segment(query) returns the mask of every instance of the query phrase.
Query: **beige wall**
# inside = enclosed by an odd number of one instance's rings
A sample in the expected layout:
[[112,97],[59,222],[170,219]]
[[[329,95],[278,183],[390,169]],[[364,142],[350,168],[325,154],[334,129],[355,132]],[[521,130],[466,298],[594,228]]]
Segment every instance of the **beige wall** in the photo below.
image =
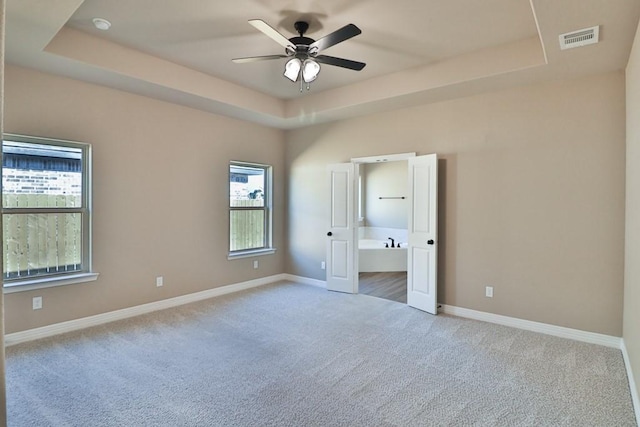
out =
[[[640,381],[640,118],[640,31],[637,31],[635,40],[626,71],[626,134],[627,140],[626,163],[626,220],[624,316],[623,335],[633,373],[636,381]],[[640,383],[636,382],[636,391],[640,396]]]
[[[284,133],[280,131],[118,91],[8,65],[6,71],[5,132],[83,141],[93,145],[93,267],[100,275],[96,282],[6,295],[5,326],[8,333],[114,310],[266,276],[282,273],[284,268],[284,183]],[[272,164],[274,168],[275,225],[274,242],[279,251],[274,255],[260,257],[260,269],[252,269],[252,258],[227,261],[228,239],[228,162],[233,159]],[[36,295],[43,296],[43,310],[31,310],[31,298]],[[155,287],[155,276],[164,276],[164,287]]]
[[[622,335],[625,149],[625,98],[624,73],[618,72],[581,79],[524,87],[297,130],[287,134],[288,204],[289,249],[287,272],[324,280],[320,264],[325,257],[326,203],[328,191],[325,170],[327,163],[344,162],[350,158],[403,152],[436,153],[440,156],[439,303],[616,336]],[[494,285],[494,299],[484,298],[484,286]]]
[[380,197],[407,197],[408,183],[408,167],[406,161],[394,161],[396,162],[362,164],[361,167],[364,171],[364,189],[365,195],[364,222],[365,226],[403,229],[407,229],[408,209],[407,199],[380,199]]

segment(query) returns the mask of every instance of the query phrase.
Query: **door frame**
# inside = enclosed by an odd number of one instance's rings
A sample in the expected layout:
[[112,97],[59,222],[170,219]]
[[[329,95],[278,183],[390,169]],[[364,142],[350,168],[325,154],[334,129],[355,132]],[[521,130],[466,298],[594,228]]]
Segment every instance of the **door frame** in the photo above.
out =
[[[389,162],[400,161],[407,161],[407,171],[408,169],[408,160],[417,156],[416,152],[405,152],[407,153],[402,153],[383,155],[353,158],[349,161],[355,165],[354,180],[359,178],[360,170],[360,164],[369,164]],[[359,278],[359,266],[358,247],[356,243],[353,249],[355,253],[355,263],[354,267],[357,273],[355,277]],[[354,197],[352,209],[357,212],[358,197]],[[355,281],[354,289],[354,293],[359,293],[359,279]],[[357,221],[355,225],[359,228],[359,221]]]
[[384,162],[399,161],[408,160],[409,158],[416,157],[417,154],[414,152],[406,152],[408,153],[388,154],[390,155],[373,156],[354,158],[350,159],[351,163],[361,164],[362,163],[377,163]]
[[[357,184],[360,178],[360,164],[396,161],[406,161],[410,188],[412,209],[416,202],[415,181],[420,176],[420,181],[424,181],[424,173],[416,174],[417,170],[423,171],[427,166],[429,193],[436,196],[428,196],[427,218],[420,214],[420,227],[414,230],[416,223],[415,212],[406,212],[413,225],[410,228],[407,257],[409,269],[411,264],[410,256],[416,256],[424,261],[425,253],[428,259],[426,263],[418,262],[420,266],[428,265],[416,271],[408,272],[409,276],[414,273],[420,276],[427,276],[427,286],[414,287],[415,279],[408,276],[407,305],[435,315],[438,311],[437,292],[437,183],[437,153],[417,157],[414,152],[375,156],[352,158],[351,162],[328,165],[332,186],[335,173],[347,171],[350,176],[340,187],[346,192],[346,204],[342,203],[346,208],[347,223],[352,223],[347,227],[353,241],[344,241],[344,232],[338,243],[342,243],[342,248],[337,247],[348,255],[346,265],[339,266],[338,270],[343,273],[330,289],[327,281],[327,289],[330,290],[355,294],[359,293],[359,250],[357,229],[361,226],[358,213],[360,200],[356,195],[361,190]],[[327,247],[327,260],[333,262],[334,251],[333,222],[327,235],[331,238]],[[338,210],[336,216],[345,220],[343,210]],[[345,194],[338,193],[340,200],[345,200]],[[415,239],[428,239],[427,243]],[[344,224],[337,229],[344,231]],[[335,190],[331,190],[333,200]],[[426,227],[423,220],[427,220]],[[333,201],[329,206],[334,206]]]

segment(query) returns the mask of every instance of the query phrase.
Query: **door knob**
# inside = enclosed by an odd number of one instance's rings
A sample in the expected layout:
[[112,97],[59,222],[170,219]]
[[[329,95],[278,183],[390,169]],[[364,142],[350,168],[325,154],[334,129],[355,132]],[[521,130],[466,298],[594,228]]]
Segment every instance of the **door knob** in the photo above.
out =
[[427,244],[432,245],[434,245],[435,241],[434,243],[434,240],[430,239],[431,240],[428,240]]
[[332,232],[328,232],[327,235],[328,236],[332,236],[333,235]]

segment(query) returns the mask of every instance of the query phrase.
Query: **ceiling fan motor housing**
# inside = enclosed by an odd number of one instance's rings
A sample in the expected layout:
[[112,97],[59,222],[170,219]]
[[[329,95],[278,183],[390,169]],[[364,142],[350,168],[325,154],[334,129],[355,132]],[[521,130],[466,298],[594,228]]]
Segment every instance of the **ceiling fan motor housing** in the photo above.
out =
[[293,37],[288,40],[295,45],[304,45],[308,46],[315,42],[315,40],[308,37],[300,36],[296,37]]
[[301,37],[305,34],[309,27],[309,23],[305,21],[296,21],[294,24],[295,31],[299,33]]
[[309,26],[308,22],[302,21],[297,21],[294,25],[295,30],[299,33],[299,36],[293,37],[288,40],[296,47],[295,53],[287,49],[287,55],[293,55],[297,57],[305,58],[314,53],[310,51],[309,46],[315,42],[315,40],[304,36],[304,33],[308,30]]

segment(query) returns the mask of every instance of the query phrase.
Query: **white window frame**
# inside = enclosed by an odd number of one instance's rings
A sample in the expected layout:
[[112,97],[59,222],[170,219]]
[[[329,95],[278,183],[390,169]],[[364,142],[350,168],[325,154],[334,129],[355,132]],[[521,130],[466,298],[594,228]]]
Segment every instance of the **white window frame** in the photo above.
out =
[[[92,171],[92,150],[90,144],[81,142],[4,133],[2,141],[18,142],[22,143],[77,148],[82,150],[82,202],[79,208],[6,208],[2,206],[3,219],[5,214],[80,213],[82,217],[82,240],[81,269],[69,272],[59,272],[50,274],[29,276],[19,278],[3,279],[3,293],[9,293],[27,291],[31,290],[93,281],[97,279],[98,273],[92,272],[92,185],[91,181]],[[4,237],[2,245],[5,246]]]
[[[258,208],[265,213],[264,234],[265,247],[232,251],[229,246],[228,260],[273,254],[277,251],[273,246],[272,234],[273,218],[273,168],[271,165],[233,160],[229,162],[229,175],[231,172],[231,167],[237,167],[258,168],[264,170],[265,185],[264,192],[264,207]],[[231,212],[235,210],[259,210],[257,208],[237,207],[232,207],[230,203],[230,194],[228,194],[227,238],[228,245],[230,245],[231,237]],[[227,181],[227,192],[230,192],[230,178]]]

